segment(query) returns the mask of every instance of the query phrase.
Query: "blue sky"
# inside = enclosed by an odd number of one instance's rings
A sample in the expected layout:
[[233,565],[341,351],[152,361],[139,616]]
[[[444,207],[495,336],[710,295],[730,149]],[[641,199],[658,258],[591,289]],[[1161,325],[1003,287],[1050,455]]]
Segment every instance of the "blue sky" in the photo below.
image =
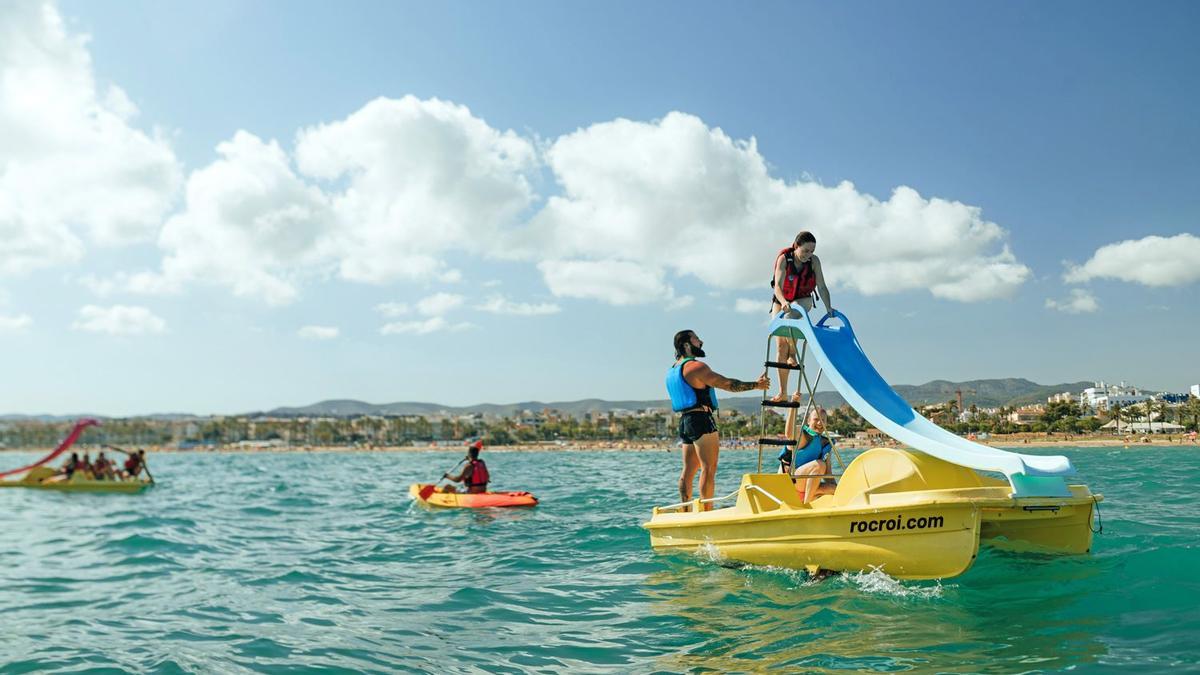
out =
[[764,299],[773,254],[800,229],[814,230],[838,308],[848,314],[879,370],[894,383],[1016,376],[1046,383],[1104,378],[1175,391],[1200,381],[1194,346],[1200,323],[1195,296],[1200,277],[1200,129],[1194,39],[1200,16],[1194,3],[891,3],[428,3],[93,3],[11,3],[0,10],[0,68],[6,79],[0,122],[0,140],[0,235],[0,353],[6,354],[0,412],[133,414],[164,411],[235,412],[335,398],[448,403],[659,397],[671,334],[685,326],[701,333],[717,370],[750,379],[762,354],[763,312],[738,312]]

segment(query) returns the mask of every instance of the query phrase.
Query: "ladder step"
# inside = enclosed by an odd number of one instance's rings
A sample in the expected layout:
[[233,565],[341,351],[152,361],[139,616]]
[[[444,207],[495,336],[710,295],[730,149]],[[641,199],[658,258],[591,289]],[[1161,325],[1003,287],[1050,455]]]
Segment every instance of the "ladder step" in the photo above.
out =
[[794,445],[794,441],[786,439],[772,438],[762,438],[758,439],[758,445],[771,446],[787,446]]
[[770,400],[763,400],[760,404],[764,407],[798,408],[802,405],[800,402],[790,401],[783,401],[779,402]]
[[769,361],[764,362],[765,367],[789,370],[802,370],[805,368],[801,365],[793,365],[781,362]]

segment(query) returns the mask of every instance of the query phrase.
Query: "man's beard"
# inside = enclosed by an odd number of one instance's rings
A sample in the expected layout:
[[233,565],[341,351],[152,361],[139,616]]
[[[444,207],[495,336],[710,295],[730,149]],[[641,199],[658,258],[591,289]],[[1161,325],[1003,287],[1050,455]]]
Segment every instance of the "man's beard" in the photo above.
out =
[[702,348],[696,347],[691,348],[691,356],[698,358],[702,358],[706,356],[705,352]]

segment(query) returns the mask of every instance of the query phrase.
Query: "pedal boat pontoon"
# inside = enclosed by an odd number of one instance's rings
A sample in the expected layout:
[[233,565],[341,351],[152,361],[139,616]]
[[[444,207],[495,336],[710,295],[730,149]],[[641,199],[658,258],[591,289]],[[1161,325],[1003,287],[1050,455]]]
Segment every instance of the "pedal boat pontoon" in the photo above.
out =
[[709,502],[716,503],[736,497],[734,506],[704,511],[702,499],[656,508],[645,526],[655,551],[712,551],[721,559],[768,566],[842,572],[879,570],[898,579],[950,578],[966,572],[974,562],[981,540],[1006,548],[1080,554],[1090,550],[1092,509],[1100,498],[1081,485],[1070,485],[1070,497],[1013,497],[1008,483],[917,451],[875,447],[855,458],[844,471],[834,493],[817,497],[808,506],[802,503],[791,478],[784,474],[746,474],[737,492]]

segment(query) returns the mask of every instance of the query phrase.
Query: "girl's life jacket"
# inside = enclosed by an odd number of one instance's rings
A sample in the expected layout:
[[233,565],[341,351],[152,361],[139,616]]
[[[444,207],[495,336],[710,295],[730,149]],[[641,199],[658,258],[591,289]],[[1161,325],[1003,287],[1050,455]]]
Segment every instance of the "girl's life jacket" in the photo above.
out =
[[[785,268],[780,290],[785,300],[789,302],[811,295],[816,286],[816,278],[812,258],[798,265],[796,264],[794,248],[789,247],[779,251],[776,260],[780,256],[785,257]],[[775,278],[771,279],[771,287],[775,288]]]

